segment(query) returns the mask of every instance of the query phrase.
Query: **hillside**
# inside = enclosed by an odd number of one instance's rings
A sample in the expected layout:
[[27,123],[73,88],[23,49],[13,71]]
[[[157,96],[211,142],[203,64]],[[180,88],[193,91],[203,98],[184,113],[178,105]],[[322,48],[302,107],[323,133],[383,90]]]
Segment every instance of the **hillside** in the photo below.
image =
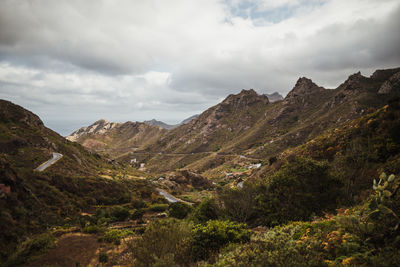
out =
[[[15,250],[16,245],[30,236],[43,232],[56,225],[75,225],[79,223],[82,212],[93,212],[97,205],[119,205],[139,199],[150,199],[151,195],[154,190],[146,180],[137,179],[144,175],[136,170],[117,164],[111,165],[99,155],[90,153],[80,145],[69,141],[44,126],[40,118],[29,111],[8,101],[0,100],[0,204],[2,208],[0,220],[0,249],[0,263]],[[63,157],[53,165],[42,172],[34,171],[36,167],[52,157],[53,152],[61,153]]]
[[[142,266],[173,265],[240,266],[398,266],[400,261],[399,245],[400,235],[400,197],[398,193],[400,186],[400,141],[399,137],[400,105],[400,96],[392,96],[386,105],[377,110],[372,108],[365,114],[334,129],[328,130],[302,145],[284,151],[266,167],[259,170],[242,183],[218,184],[215,194],[191,209],[182,205],[171,206],[170,217],[179,218],[153,222],[139,239],[132,244],[131,251],[136,251],[135,263]],[[163,248],[179,247],[179,250]]]
[[[380,108],[388,99],[399,91],[399,77],[400,69],[377,70],[369,77],[362,76],[361,73],[355,73],[335,89],[325,89],[306,77],[299,78],[294,87],[282,101],[277,93],[269,96],[275,101],[269,101],[268,95],[259,95],[253,90],[243,90],[238,94],[229,96],[224,100],[186,123],[167,131],[141,124],[129,122],[122,124],[105,122],[101,120],[88,127],[83,128],[75,132],[68,138],[96,151],[108,154],[117,159],[129,163],[133,161],[146,163],[147,168],[156,172],[160,172],[182,168],[188,168],[217,177],[223,163],[235,161],[242,155],[255,160],[265,161],[286,149],[304,143],[327,129],[337,127],[364,114],[370,108]],[[162,160],[162,165],[158,164]]]
[[[133,156],[137,156],[151,168],[157,171],[186,167],[202,172],[212,169],[242,155],[253,159],[265,160],[278,154],[288,148],[296,146],[318,135],[327,129],[337,127],[353,119],[360,117],[370,108],[378,108],[384,105],[390,97],[396,94],[399,90],[398,82],[400,69],[378,70],[370,77],[365,77],[358,73],[352,75],[343,83],[335,89],[326,89],[317,85],[307,78],[299,78],[296,84],[283,101],[271,103],[266,96],[259,95],[253,90],[244,90],[239,94],[229,96],[219,104],[205,111],[197,118],[186,124],[167,132],[154,143],[149,143],[141,150],[133,152]],[[167,163],[161,167],[155,164],[161,160]],[[125,156],[121,160],[129,160],[130,156]]]
[[104,120],[99,120],[89,126],[80,129],[74,132],[66,138],[71,141],[77,142],[81,144],[85,147],[93,151],[100,152],[107,154],[113,157],[121,155],[128,151],[137,150],[143,147],[148,143],[152,143],[159,139],[167,130],[155,125],[150,125],[149,123],[133,122],[129,121],[124,123],[115,123]]

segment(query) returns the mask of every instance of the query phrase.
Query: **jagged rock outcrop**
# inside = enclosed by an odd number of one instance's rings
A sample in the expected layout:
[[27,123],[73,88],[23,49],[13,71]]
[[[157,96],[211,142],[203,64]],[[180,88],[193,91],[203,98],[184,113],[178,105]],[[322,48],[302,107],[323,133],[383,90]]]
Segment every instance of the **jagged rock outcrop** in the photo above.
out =
[[298,79],[293,89],[289,92],[285,98],[285,103],[290,103],[295,101],[299,99],[303,102],[304,102],[304,97],[308,95],[318,93],[326,89],[315,84],[312,80],[305,77],[303,77]]
[[243,89],[239,94],[231,94],[222,101],[219,105],[219,107],[222,111],[225,107],[230,108],[240,108],[250,106],[256,103],[261,103],[265,104],[265,105],[269,103],[268,97],[265,95],[258,95],[253,88],[248,90]]
[[400,91],[400,71],[395,74],[391,76],[389,80],[385,81],[379,89],[378,92],[378,94],[388,94],[395,91]]
[[80,138],[85,135],[92,134],[98,134],[100,135],[105,133],[112,129],[121,125],[121,123],[116,123],[110,122],[104,119],[100,119],[91,125],[86,127],[83,127],[74,132],[65,138],[67,139],[67,140],[75,142]]
[[348,78],[340,87],[343,87],[344,90],[349,91],[354,91],[361,88],[361,84],[364,79],[366,79],[367,78],[362,75],[361,76],[361,72],[357,72],[357,73],[350,75]]

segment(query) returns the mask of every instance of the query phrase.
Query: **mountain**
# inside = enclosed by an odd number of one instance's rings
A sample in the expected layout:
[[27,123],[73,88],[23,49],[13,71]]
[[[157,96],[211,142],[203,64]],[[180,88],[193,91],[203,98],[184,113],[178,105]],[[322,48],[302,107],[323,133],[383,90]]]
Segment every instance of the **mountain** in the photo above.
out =
[[188,118],[183,120],[179,125],[186,124],[193,120],[194,119],[196,119],[199,115],[200,114],[196,114]]
[[129,121],[124,123],[113,123],[102,119],[97,121],[91,125],[86,127],[82,127],[65,138],[69,140],[80,143],[85,147],[93,151],[100,151],[108,154],[111,156],[120,155],[129,150],[136,150],[147,144],[159,139],[167,130],[161,127],[142,122],[133,122]]
[[[208,109],[188,122],[168,131],[150,128],[143,134],[144,130],[140,131],[126,131],[122,134],[117,130],[121,126],[106,125],[101,127],[109,129],[107,134],[90,132],[95,126],[87,128],[84,137],[75,140],[87,147],[99,151],[105,151],[114,157],[126,162],[130,162],[134,159],[147,163],[147,167],[151,170],[160,172],[180,168],[191,168],[200,172],[214,170],[213,175],[218,175],[223,164],[243,155],[249,158],[264,160],[275,156],[286,149],[303,143],[318,135],[327,129],[337,127],[366,113],[369,108],[378,108],[384,105],[390,97],[398,93],[400,68],[384,70],[377,70],[369,77],[365,77],[359,72],[351,75],[335,89],[327,89],[314,83],[311,79],[304,77],[299,78],[295,85],[283,100],[275,100],[280,98],[278,94],[266,95],[260,95],[252,89],[248,90],[243,90],[237,95],[232,94],[220,103]],[[129,123],[133,125],[137,128],[140,123]],[[164,164],[160,165],[160,159]],[[131,142],[137,140],[135,144]]]
[[181,125],[188,123],[199,116],[198,115],[194,115],[175,125],[169,125],[163,122],[154,119],[152,120],[141,122],[133,122],[129,121],[124,123],[116,123],[101,119],[91,125],[78,129],[65,138],[73,142],[77,142],[81,144],[85,147],[93,151],[102,152],[114,157],[119,156],[130,150],[137,150],[142,148],[148,144],[153,143],[169,130],[173,129]]
[[167,130],[172,129],[178,126],[179,125],[171,125],[164,123],[164,122],[153,119],[151,120],[142,122],[151,126],[157,126]]
[[[399,92],[398,79],[400,68],[395,69],[378,70],[369,77],[363,77],[360,72],[349,76],[347,80],[334,89],[326,89],[316,84],[310,79],[303,77],[298,79],[294,87],[283,100],[271,103],[266,95],[259,95],[253,90],[244,90],[236,95],[230,95],[223,101],[215,106],[210,108],[189,123],[178,127],[164,134],[154,143],[149,143],[142,151],[148,153],[146,157],[141,158],[149,167],[159,171],[177,168],[191,168],[201,172],[214,169],[216,173],[221,171],[217,167],[241,155],[261,160],[265,160],[278,154],[286,149],[303,143],[318,135],[327,129],[338,127],[346,122],[361,116],[370,108],[378,108],[384,105],[388,99]],[[156,164],[161,160],[165,161],[162,167]],[[391,90],[385,90],[380,88],[387,88],[389,83]]]
[[271,94],[265,94],[268,98],[271,103],[278,101],[280,101],[284,99],[282,95],[281,95],[277,92],[275,92]]
[[[79,144],[67,140],[50,129],[46,128],[38,116],[27,110],[8,101],[0,100],[0,204],[1,208],[0,219],[0,262],[15,252],[16,245],[34,234],[41,233],[56,225],[75,224],[79,219],[80,213],[95,209],[97,205],[111,205],[127,203],[132,200],[150,196],[154,190],[146,180],[134,178],[144,175],[141,172],[118,164],[110,164],[98,154],[90,153]],[[38,166],[52,157],[53,151],[62,154],[62,158],[42,172],[34,171]],[[98,126],[103,123],[103,127],[108,124],[103,121]],[[97,127],[92,130],[102,131]],[[9,264],[13,266],[18,264]]]

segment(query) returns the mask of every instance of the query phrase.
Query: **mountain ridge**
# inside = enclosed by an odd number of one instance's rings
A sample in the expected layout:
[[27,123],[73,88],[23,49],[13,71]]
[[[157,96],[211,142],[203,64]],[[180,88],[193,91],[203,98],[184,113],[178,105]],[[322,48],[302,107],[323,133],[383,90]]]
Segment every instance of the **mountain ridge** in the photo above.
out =
[[[114,151],[113,155],[121,160],[129,162],[132,154],[152,168],[158,169],[157,164],[161,159],[167,162],[161,170],[169,170],[186,166],[193,168],[199,168],[204,171],[204,164],[209,164],[216,159],[210,155],[200,157],[198,153],[243,154],[257,158],[264,158],[271,157],[289,147],[298,145],[319,134],[326,129],[336,127],[365,113],[368,108],[373,107],[377,108],[382,106],[389,97],[399,91],[398,84],[400,68],[384,70],[377,70],[369,77],[362,76],[360,72],[351,75],[335,89],[327,89],[314,83],[311,79],[301,76],[283,100],[271,102],[266,94],[260,95],[253,89],[243,90],[237,94],[231,94],[218,104],[208,109],[189,122],[167,131],[161,133],[133,150],[128,148],[120,151]],[[159,154],[188,154],[188,156],[166,158]],[[141,152],[141,156],[134,154]]]

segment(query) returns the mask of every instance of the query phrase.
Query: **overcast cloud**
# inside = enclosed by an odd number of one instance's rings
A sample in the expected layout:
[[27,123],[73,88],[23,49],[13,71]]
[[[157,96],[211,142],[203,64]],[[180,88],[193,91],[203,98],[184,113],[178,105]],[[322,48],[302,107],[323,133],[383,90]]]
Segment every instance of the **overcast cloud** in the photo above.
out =
[[271,93],[277,91],[284,95],[291,89],[300,76],[307,76],[320,85],[334,89],[350,74],[359,71],[368,76],[374,69],[400,67],[400,2],[396,0],[224,0],[168,0],[133,1],[129,0],[57,0],[1,0],[0,5],[0,98],[10,100],[31,110],[40,116],[47,126],[65,135],[100,118],[116,121],[159,119],[169,123],[176,123],[219,102],[229,94],[238,92],[244,88],[253,88],[260,93]]

